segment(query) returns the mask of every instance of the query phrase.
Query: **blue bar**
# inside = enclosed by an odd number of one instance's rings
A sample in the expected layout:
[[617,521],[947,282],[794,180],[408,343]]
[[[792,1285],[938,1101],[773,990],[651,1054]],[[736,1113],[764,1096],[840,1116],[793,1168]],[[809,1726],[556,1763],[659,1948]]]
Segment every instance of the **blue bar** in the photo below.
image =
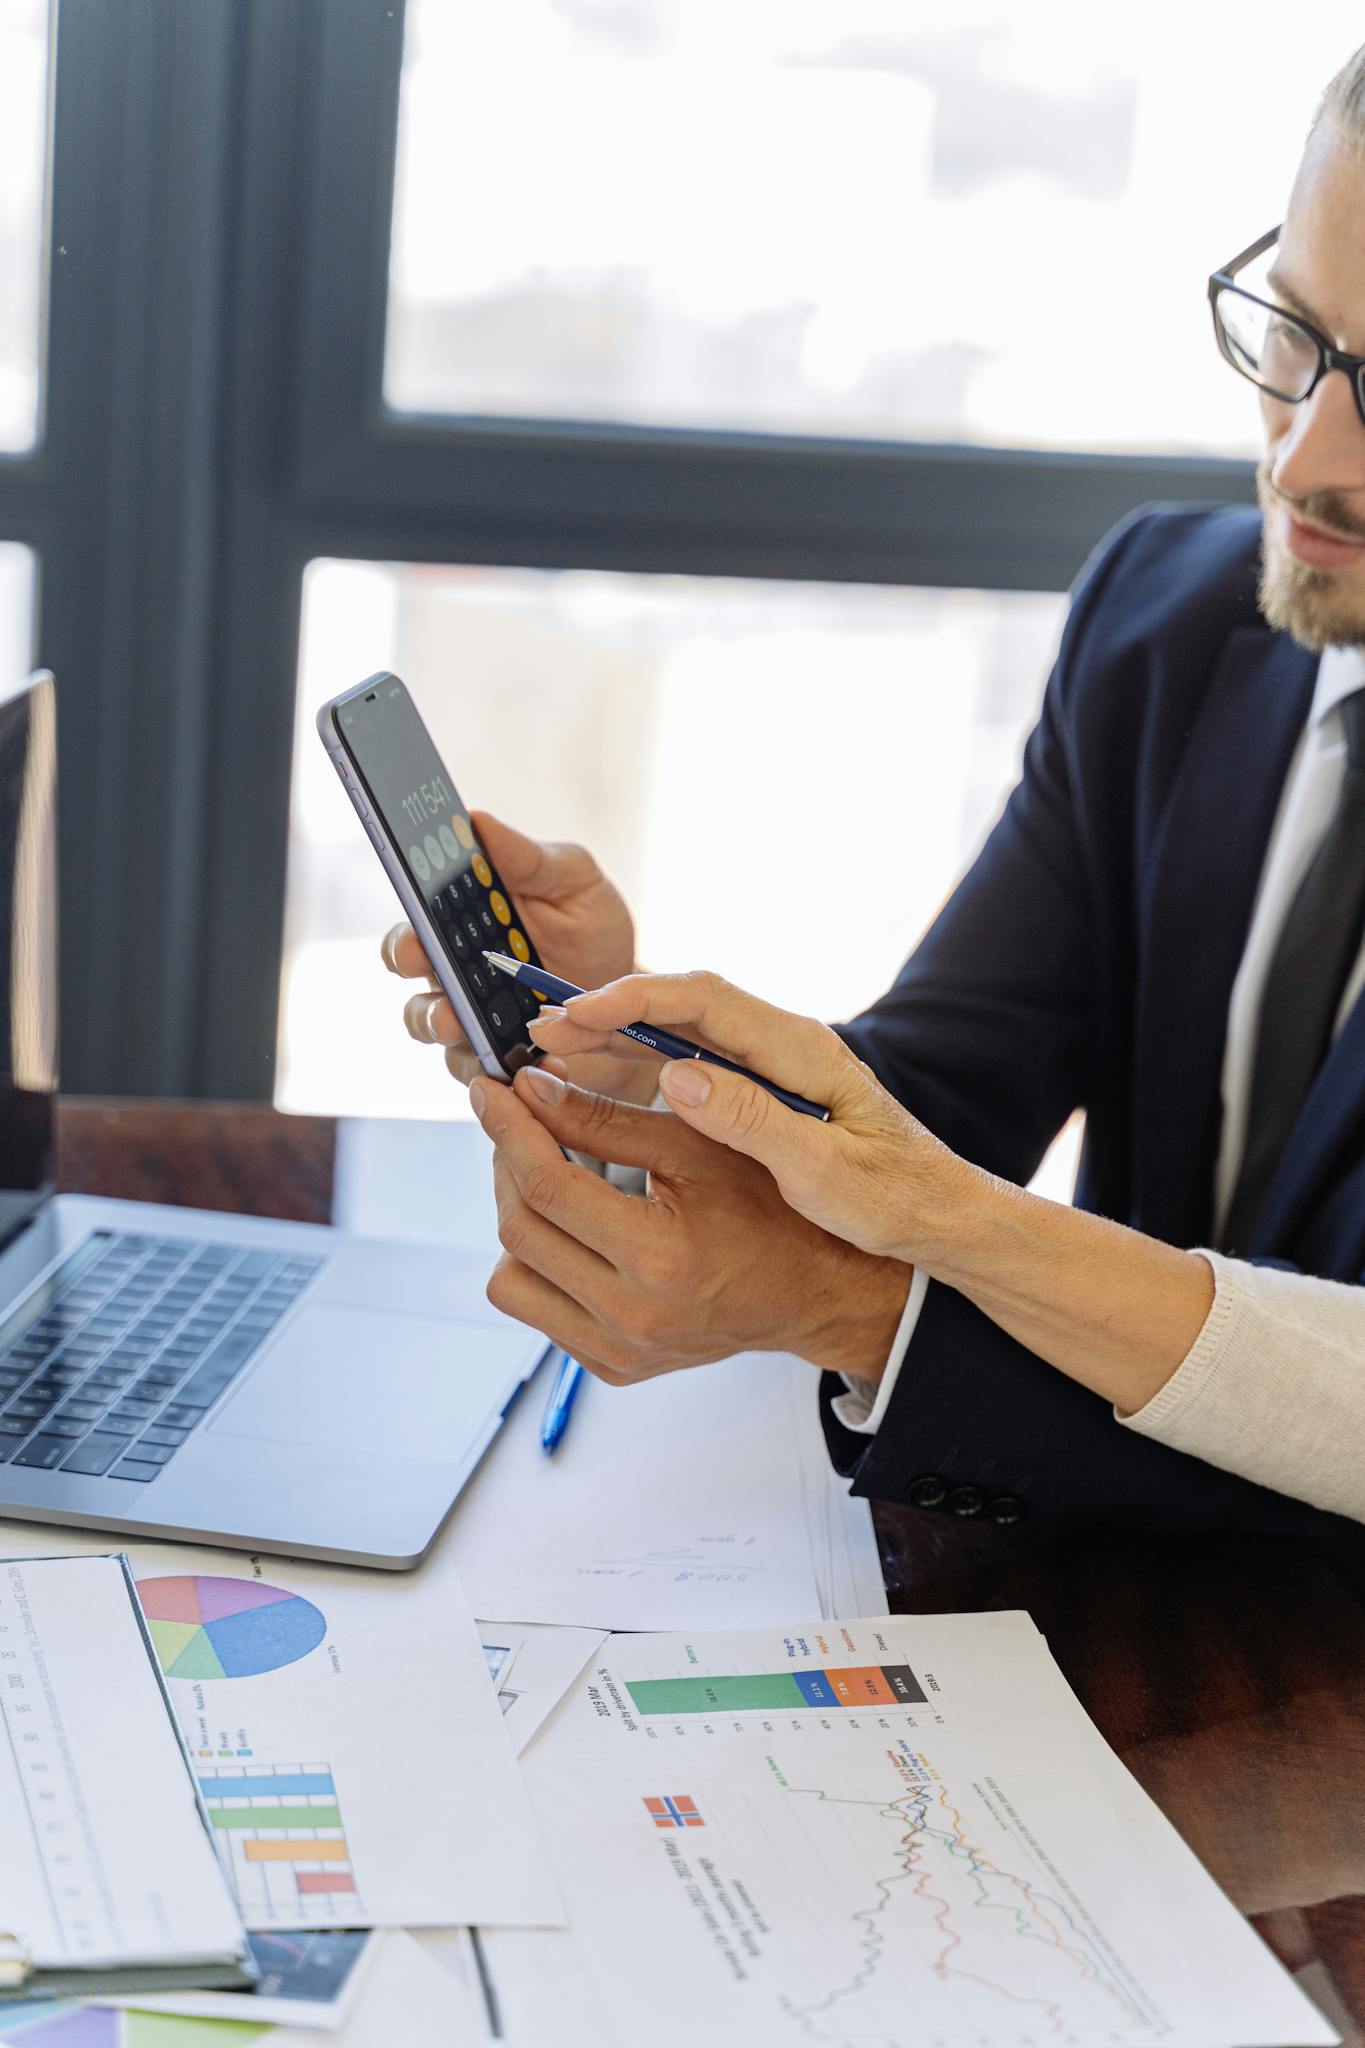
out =
[[334,1779],[330,1774],[281,1774],[254,1776],[238,1776],[229,1774],[201,1776],[199,1782],[205,1798],[228,1797],[335,1795]]
[[792,1675],[806,1700],[810,1707],[838,1707],[840,1703],[832,1688],[824,1671],[818,1670],[794,1671]]

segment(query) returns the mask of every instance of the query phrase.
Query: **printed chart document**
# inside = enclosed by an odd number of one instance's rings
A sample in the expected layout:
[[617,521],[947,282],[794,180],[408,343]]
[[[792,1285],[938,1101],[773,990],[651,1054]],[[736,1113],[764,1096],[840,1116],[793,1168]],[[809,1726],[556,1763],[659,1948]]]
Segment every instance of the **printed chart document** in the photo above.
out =
[[182,1746],[151,1657],[122,1557],[96,1554],[85,1558],[14,1558],[0,1565],[0,1949],[5,1990],[22,1996],[22,1985],[97,1990],[196,1981],[225,1984],[245,1982],[246,1937],[217,1860]]
[[476,1613],[616,1630],[772,1624],[793,1613],[814,1620],[823,1612],[792,1393],[795,1376],[815,1418],[814,1370],[780,1354],[751,1354],[621,1389],[589,1379],[580,1392],[570,1428],[552,1459],[539,1445],[541,1400],[534,1389],[516,1406],[460,1500],[425,1570],[454,1568]]
[[513,1748],[519,1756],[606,1638],[603,1631],[534,1624],[514,1624],[481,1622],[477,1624],[487,1665]]
[[[474,1624],[454,1577],[385,1573],[184,1546],[137,1543],[129,1550],[140,1599],[231,1886],[246,1925],[254,1930],[459,1924],[560,1925],[563,1917]],[[52,1547],[82,1553],[108,1540],[55,1531]],[[17,1549],[13,1524],[0,1526],[0,1549]]]
[[912,2048],[967,2039],[1006,2048],[1057,2041],[1262,2047],[1332,2043],[1336,2035],[1263,1946],[1089,1723],[1027,1615],[896,1617],[782,1630],[611,1639],[524,1759],[571,1916],[621,2041],[690,2048],[699,2040],[743,2041],[747,2048]]

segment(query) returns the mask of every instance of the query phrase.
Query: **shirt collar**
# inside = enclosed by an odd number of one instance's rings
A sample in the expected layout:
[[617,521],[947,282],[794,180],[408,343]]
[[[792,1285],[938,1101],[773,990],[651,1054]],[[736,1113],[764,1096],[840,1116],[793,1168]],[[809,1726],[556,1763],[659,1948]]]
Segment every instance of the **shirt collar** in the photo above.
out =
[[1365,686],[1365,648],[1353,646],[1328,646],[1321,655],[1315,691],[1308,722],[1310,728],[1319,724],[1344,699]]

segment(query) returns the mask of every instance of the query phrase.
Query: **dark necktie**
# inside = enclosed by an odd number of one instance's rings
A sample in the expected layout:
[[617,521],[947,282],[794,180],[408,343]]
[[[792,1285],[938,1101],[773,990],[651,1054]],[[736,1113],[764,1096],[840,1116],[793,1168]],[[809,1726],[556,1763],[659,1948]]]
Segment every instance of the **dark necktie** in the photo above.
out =
[[1365,933],[1365,692],[1363,688],[1339,704],[1347,741],[1347,763],[1339,801],[1324,838],[1286,916],[1267,975],[1260,1014],[1250,1096],[1246,1150],[1221,1239],[1230,1250],[1245,1249],[1291,1131],[1332,1040],[1334,1022]]

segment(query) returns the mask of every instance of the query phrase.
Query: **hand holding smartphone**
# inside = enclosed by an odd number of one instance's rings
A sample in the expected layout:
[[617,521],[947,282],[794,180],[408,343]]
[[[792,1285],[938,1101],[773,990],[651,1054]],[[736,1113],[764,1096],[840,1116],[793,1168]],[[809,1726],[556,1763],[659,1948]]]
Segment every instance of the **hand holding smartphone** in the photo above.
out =
[[318,732],[482,1069],[502,1079],[539,1056],[524,1028],[540,1007],[536,994],[495,974],[482,959],[486,949],[504,952],[528,964],[541,964],[514,902],[474,832],[466,808],[403,682],[383,671],[323,706],[317,717]]

